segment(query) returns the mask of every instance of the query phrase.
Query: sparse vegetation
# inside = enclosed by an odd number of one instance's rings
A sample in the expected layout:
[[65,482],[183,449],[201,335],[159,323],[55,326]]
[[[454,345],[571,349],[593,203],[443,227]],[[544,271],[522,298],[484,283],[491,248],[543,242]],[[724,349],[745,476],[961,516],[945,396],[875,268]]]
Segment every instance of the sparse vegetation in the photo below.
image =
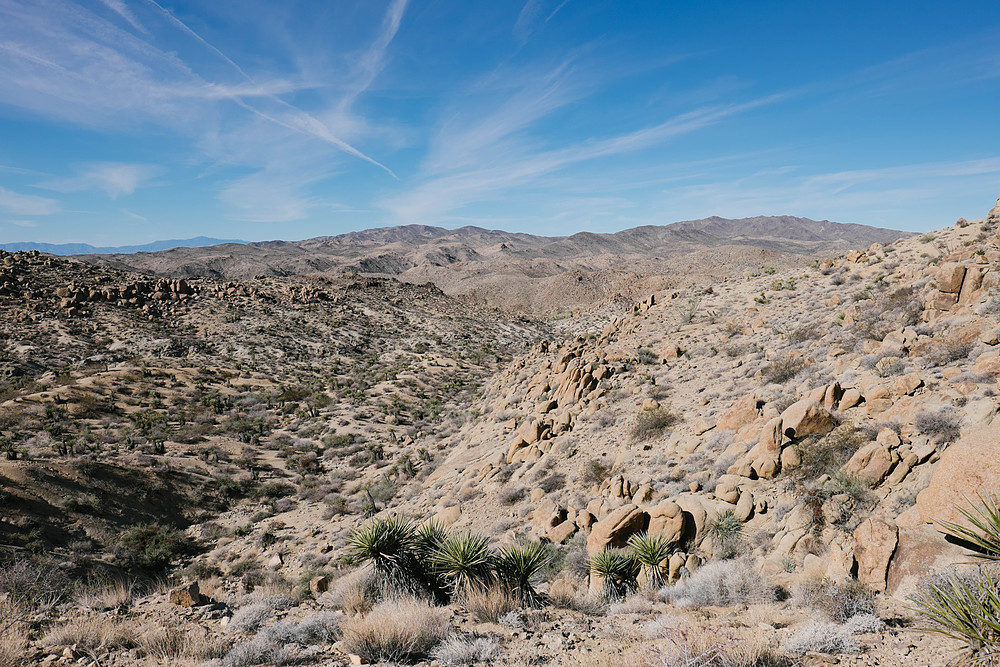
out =
[[680,421],[680,416],[664,406],[651,409],[647,409],[640,412],[632,432],[632,439],[638,441],[646,441],[660,436],[666,430]]

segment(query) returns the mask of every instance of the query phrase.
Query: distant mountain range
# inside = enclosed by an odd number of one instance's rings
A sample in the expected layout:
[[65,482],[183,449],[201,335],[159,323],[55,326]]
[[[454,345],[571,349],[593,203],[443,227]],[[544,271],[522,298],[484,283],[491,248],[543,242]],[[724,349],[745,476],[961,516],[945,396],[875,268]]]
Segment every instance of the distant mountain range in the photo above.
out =
[[198,248],[226,244],[246,244],[243,240],[227,240],[200,236],[195,238],[185,239],[156,241],[147,244],[111,247],[98,247],[81,243],[54,244],[30,242],[0,243],[0,249],[10,252],[37,250],[41,252],[57,255],[123,254],[130,254],[140,252],[158,252],[181,247],[188,248]]
[[901,231],[788,216],[761,216],[734,220],[714,217],[665,225],[648,225],[611,233],[582,232],[563,237],[549,237],[470,227],[451,229],[420,225],[379,228],[297,241],[273,241],[181,248],[137,254],[89,254],[80,258],[86,261],[138,272],[176,277],[209,277],[232,280],[269,276],[313,275],[353,273],[392,276],[411,283],[433,282],[448,294],[467,295],[492,305],[542,311],[557,307],[572,308],[598,302],[609,297],[678,285],[698,274],[714,280],[737,275],[765,264],[779,266],[810,263],[817,256],[828,257],[877,242],[888,243],[912,234]]

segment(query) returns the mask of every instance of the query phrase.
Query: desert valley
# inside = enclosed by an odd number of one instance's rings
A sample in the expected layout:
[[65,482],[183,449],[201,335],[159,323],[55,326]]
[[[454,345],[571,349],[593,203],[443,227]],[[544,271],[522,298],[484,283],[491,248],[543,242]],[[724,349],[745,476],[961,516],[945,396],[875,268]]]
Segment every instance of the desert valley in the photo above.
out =
[[[934,616],[932,600],[993,575],[974,558],[976,542],[959,531],[983,507],[997,530],[990,491],[1000,485],[995,449],[1000,428],[1000,205],[986,216],[921,235],[800,220],[712,221],[555,239],[474,230],[388,229],[315,241],[62,258],[31,251],[0,256],[2,515],[0,519],[2,665],[313,664],[793,665],[941,665],[954,659],[990,665],[998,635],[986,619],[979,641]],[[687,236],[659,247],[648,239]]]

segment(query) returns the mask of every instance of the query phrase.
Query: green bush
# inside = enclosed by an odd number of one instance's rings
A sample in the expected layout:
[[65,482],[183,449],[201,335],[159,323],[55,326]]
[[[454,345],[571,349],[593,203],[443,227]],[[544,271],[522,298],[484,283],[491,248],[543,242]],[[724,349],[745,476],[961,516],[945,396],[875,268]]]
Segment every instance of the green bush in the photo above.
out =
[[118,540],[117,556],[128,567],[138,567],[148,571],[162,570],[175,559],[192,554],[196,551],[196,544],[182,532],[172,527],[151,523],[131,527],[122,532]]

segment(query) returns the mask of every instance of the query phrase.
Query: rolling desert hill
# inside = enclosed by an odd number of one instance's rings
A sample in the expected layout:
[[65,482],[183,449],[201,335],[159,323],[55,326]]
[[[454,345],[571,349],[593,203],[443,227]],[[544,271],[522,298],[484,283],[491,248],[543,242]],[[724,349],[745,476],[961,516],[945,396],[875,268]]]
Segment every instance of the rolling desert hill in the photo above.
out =
[[[383,228],[293,242],[281,241],[222,245],[205,248],[179,248],[163,252],[122,255],[97,255],[81,258],[89,262],[168,277],[211,277],[219,279],[245,279],[260,275],[277,276],[352,273],[393,276],[405,282],[433,282],[449,295],[467,295],[490,305],[537,314],[587,309],[611,298],[634,299],[644,291],[677,287],[685,280],[679,274],[707,277],[737,276],[760,263],[807,264],[816,253],[834,254],[876,242],[887,243],[908,236],[906,232],[787,216],[768,216],[735,220],[714,217],[662,226],[643,226],[611,234],[582,232],[566,237],[545,237],[468,227],[452,230],[420,225]],[[676,270],[677,257],[684,257],[683,271]]]

